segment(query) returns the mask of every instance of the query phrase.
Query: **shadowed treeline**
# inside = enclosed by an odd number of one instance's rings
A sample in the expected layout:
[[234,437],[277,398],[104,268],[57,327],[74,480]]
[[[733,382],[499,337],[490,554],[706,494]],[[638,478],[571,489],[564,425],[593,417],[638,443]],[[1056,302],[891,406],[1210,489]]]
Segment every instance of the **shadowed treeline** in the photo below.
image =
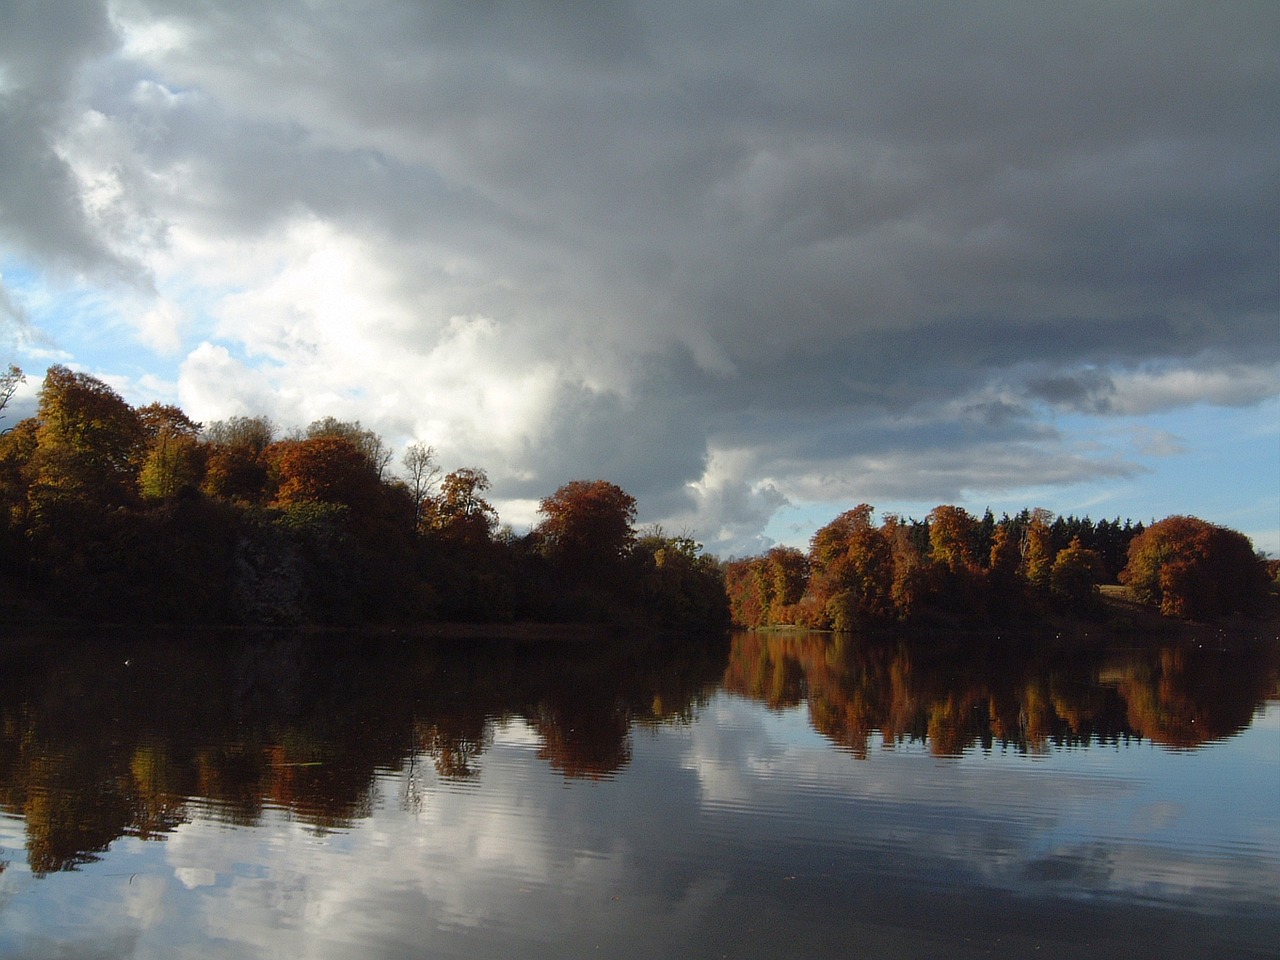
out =
[[721,569],[691,538],[635,529],[636,501],[608,480],[570,480],[539,502],[541,521],[525,536],[499,526],[484,469],[466,466],[444,474],[428,445],[410,443],[397,477],[390,446],[358,423],[326,417],[284,435],[266,417],[236,417],[206,425],[194,422],[177,407],[155,403],[135,409],[99,379],[55,365],[49,368],[40,391],[37,413],[0,434],[0,618],[76,617],[89,622],[348,626],[425,621],[603,623],[688,630],[722,630],[729,620]]
[[443,475],[429,446],[410,443],[397,476],[388,444],[360,424],[326,417],[284,435],[265,417],[236,417],[203,426],[168,404],[133,408],[103,381],[56,365],[48,368],[35,414],[0,435],[0,618],[125,623],[365,626],[372,623],[475,622],[594,623],[689,631],[784,625],[844,631],[872,623],[1012,624],[1021,620],[1099,615],[1098,583],[1119,579],[1137,600],[1181,618],[1206,619],[1255,611],[1267,597],[1271,575],[1244,535],[1192,517],[1170,517],[1151,525],[1057,517],[1042,509],[977,519],[958,506],[939,505],[922,521],[886,515],[877,526],[867,503],[844,512],[813,535],[807,554],[790,546],[722,564],[690,536],[635,529],[636,499],[607,480],[570,480],[539,501],[539,522],[524,536],[499,525],[484,469],[465,466]]
[[1129,649],[1047,649],[997,637],[967,638],[961,643],[861,640],[851,635],[752,632],[735,635],[723,686],[728,690],[781,709],[806,702],[813,727],[836,744],[864,758],[875,741],[889,748],[902,743],[925,743],[933,754],[952,757],[974,747],[1034,752],[1056,747],[1083,746],[1141,739],[1172,748],[1193,748],[1244,730],[1262,700],[1277,695],[1280,670],[1275,643],[1232,644],[1230,648],[1186,642]]
[[540,737],[539,757],[566,777],[607,778],[629,762],[631,725],[684,722],[725,668],[725,644],[621,641],[586,657],[578,643],[534,651],[503,642],[453,653],[387,639],[283,636],[251,640],[219,636],[97,639],[10,658],[0,682],[0,808],[25,818],[29,866],[38,875],[90,862],[119,836],[160,837],[195,816],[253,825],[270,809],[281,810],[318,831],[340,829],[368,813],[378,772],[429,765],[441,779],[467,779],[480,773],[496,724],[522,720]]

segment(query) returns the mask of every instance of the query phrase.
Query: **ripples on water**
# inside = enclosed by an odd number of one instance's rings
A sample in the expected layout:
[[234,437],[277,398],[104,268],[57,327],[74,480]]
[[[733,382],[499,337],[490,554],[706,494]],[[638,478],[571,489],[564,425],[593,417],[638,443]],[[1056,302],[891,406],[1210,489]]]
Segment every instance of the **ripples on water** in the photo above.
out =
[[1005,644],[921,649],[809,635],[746,636],[732,643],[523,650],[497,646],[468,654],[363,640],[114,638],[13,658],[0,687],[0,957],[398,957],[1275,956],[1280,937],[1280,725],[1275,644],[1249,644],[1228,652],[1183,647],[1054,653]]

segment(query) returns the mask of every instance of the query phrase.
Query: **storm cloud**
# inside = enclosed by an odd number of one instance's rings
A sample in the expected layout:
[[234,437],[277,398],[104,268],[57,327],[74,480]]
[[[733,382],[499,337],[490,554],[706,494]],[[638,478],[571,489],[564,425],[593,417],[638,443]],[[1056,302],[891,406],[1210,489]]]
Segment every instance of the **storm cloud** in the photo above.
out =
[[294,424],[327,414],[359,419],[395,442],[433,442],[448,466],[484,465],[500,500],[528,503],[571,478],[609,477],[640,497],[643,517],[692,527],[719,550],[749,549],[781,503],[874,499],[947,502],[980,491],[1064,485],[1142,472],[1137,459],[1098,449],[1060,424],[1064,413],[1105,420],[1202,404],[1253,405],[1280,394],[1280,272],[1279,13],[1273,4],[939,4],[445,2],[351,3],[124,1],[0,5],[0,262],[71,274],[116,296],[137,362],[108,372],[139,379],[154,356],[169,358],[174,396],[201,420],[257,411]]

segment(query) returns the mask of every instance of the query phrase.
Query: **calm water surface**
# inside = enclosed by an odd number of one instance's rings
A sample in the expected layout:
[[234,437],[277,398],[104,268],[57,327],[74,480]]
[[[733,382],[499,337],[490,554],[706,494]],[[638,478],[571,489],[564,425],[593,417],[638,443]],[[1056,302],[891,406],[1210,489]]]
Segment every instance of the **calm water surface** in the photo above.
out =
[[698,957],[1280,957],[1280,715],[1276,638],[1053,651],[993,637],[888,643],[800,634],[704,642],[528,649],[491,642],[466,651],[369,638],[114,636],[21,647],[3,657],[0,699],[0,956],[101,958]]

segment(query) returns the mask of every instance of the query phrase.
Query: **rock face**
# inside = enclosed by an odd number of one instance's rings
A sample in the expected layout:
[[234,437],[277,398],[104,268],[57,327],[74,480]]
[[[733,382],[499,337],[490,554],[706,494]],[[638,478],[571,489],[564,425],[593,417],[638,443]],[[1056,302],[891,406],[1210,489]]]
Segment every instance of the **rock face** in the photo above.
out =
[[233,604],[238,616],[244,623],[279,626],[292,626],[303,623],[307,607],[303,558],[297,546],[285,538],[271,535],[270,529],[250,527],[241,534],[236,543],[234,565]]

